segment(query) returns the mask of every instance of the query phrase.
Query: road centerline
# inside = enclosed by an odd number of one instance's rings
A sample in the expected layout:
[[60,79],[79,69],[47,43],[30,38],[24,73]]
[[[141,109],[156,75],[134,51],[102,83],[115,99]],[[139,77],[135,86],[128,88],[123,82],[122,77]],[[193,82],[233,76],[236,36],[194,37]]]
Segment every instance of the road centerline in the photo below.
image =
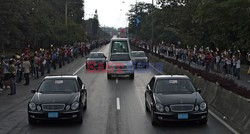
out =
[[118,110],[120,110],[120,98],[117,97],[116,99],[117,109]]

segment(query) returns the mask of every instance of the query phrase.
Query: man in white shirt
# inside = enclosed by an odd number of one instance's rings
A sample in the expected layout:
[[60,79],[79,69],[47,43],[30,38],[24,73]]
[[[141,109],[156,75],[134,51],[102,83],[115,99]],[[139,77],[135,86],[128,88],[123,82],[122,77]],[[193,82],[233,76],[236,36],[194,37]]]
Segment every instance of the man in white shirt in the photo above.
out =
[[29,77],[31,65],[27,57],[25,57],[24,60],[23,65],[22,63],[24,74],[24,75],[26,82],[24,85],[29,85]]
[[239,79],[240,79],[240,58],[237,57],[236,60],[236,78]]

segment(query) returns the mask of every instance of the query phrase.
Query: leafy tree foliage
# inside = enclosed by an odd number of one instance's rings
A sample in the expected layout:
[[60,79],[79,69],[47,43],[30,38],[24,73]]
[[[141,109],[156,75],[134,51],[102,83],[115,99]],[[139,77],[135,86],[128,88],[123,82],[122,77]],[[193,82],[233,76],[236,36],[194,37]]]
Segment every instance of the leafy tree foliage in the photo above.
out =
[[81,41],[85,40],[84,23],[82,18],[84,17],[83,2],[82,0],[67,0],[68,4],[68,25],[65,25],[65,6],[66,0],[10,0],[0,0],[0,44],[4,44],[10,46],[9,48],[19,48],[23,46],[30,45],[34,47],[45,47],[51,44],[62,44],[70,43],[76,41]]
[[[137,37],[146,40],[150,40],[151,26],[151,15],[153,15],[154,19],[153,23],[154,27],[154,34],[155,32],[154,40],[157,42],[166,41],[164,42],[175,43],[181,41],[182,47],[191,46],[200,46],[209,47],[213,49],[217,48],[222,49],[240,50],[245,51],[250,50],[250,7],[250,0],[158,0],[157,4],[161,7],[156,9],[152,12],[148,12],[151,8],[145,3],[138,4],[132,6],[128,14],[130,23],[129,28],[130,28],[129,33],[133,35],[137,34]],[[141,22],[139,27],[136,27],[135,22],[136,14],[142,14]],[[141,11],[135,12],[137,11],[134,9],[144,9]]]

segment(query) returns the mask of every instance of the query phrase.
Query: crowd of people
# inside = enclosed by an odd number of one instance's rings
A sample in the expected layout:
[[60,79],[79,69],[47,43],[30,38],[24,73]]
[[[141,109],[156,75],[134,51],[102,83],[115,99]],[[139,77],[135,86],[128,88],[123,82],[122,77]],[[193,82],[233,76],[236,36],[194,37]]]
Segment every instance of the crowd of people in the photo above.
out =
[[73,45],[66,45],[62,47],[56,47],[52,45],[48,49],[40,48],[35,50],[31,50],[29,46],[25,48],[20,52],[16,52],[16,54],[11,57],[7,57],[3,55],[1,56],[0,69],[0,94],[5,90],[10,89],[9,95],[13,95],[16,94],[16,84],[21,83],[24,78],[25,82],[24,85],[29,85],[30,81],[30,78],[38,79],[40,76],[44,76],[51,73],[51,69],[55,70],[58,68],[60,68],[76,59],[80,56],[83,57],[88,54],[91,50],[101,46],[109,42],[106,40],[95,40],[88,43],[80,42],[82,43],[76,43]]
[[[198,66],[203,67],[201,68],[208,72],[212,70],[216,72],[225,74],[227,76],[231,76],[240,79],[241,62],[242,56],[241,52],[239,50],[235,51],[229,50],[224,50],[222,51],[218,49],[214,50],[209,49],[209,47],[205,48],[202,46],[199,48],[196,46],[193,48],[190,47],[186,48],[177,47],[176,45],[172,44],[161,43],[153,50],[158,50],[159,53],[166,56],[174,58],[181,61],[186,62],[190,65],[192,63],[196,64]],[[137,44],[141,47],[148,48],[149,48],[147,43],[143,41],[142,41]],[[250,64],[250,53],[246,54],[246,58]],[[250,75],[250,66],[248,69],[248,75]]]

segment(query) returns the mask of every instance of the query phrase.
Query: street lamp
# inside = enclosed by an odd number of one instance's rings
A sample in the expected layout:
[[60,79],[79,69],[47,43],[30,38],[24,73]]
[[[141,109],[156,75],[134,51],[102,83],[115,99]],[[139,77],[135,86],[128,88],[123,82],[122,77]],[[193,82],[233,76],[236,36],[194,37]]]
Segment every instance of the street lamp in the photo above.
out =
[[152,7],[151,11],[152,9],[151,15],[152,13],[151,18],[151,44],[150,49],[153,53],[153,44],[154,32],[154,28],[153,19],[154,21],[153,12],[154,4],[154,0],[152,0]]
[[65,25],[67,25],[67,21],[68,17],[67,14],[68,16],[68,4],[72,4],[77,3],[75,4],[79,3],[83,3],[81,2],[67,2],[67,0],[66,0],[65,5]]

